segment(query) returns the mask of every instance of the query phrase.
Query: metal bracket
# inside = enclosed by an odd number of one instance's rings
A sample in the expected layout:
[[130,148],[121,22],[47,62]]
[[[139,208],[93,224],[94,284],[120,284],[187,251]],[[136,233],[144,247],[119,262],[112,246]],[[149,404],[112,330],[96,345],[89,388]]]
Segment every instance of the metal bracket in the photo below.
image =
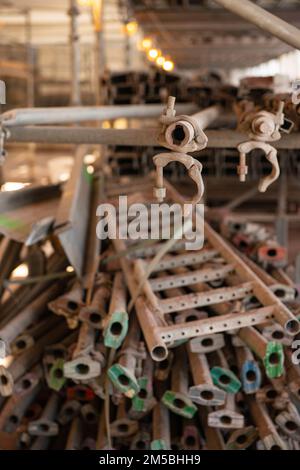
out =
[[240,181],[245,181],[248,169],[246,162],[246,154],[250,152],[255,149],[262,149],[265,153],[266,159],[270,162],[272,166],[272,170],[270,174],[260,180],[258,188],[260,192],[265,192],[272,183],[277,180],[280,174],[280,169],[277,157],[277,151],[274,147],[270,145],[265,142],[253,141],[248,141],[238,145],[238,147],[240,162],[238,168],[238,172]]
[[163,179],[163,168],[173,161],[176,161],[183,164],[187,168],[190,178],[196,183],[197,187],[197,192],[193,198],[189,201],[187,203],[195,204],[199,202],[203,196],[204,190],[204,185],[201,172],[202,172],[202,164],[198,161],[189,155],[183,153],[175,152],[168,152],[166,153],[160,153],[153,157],[153,161],[156,168],[156,185],[157,185],[154,189],[154,194],[160,203],[163,201],[166,195],[166,190],[164,186]]

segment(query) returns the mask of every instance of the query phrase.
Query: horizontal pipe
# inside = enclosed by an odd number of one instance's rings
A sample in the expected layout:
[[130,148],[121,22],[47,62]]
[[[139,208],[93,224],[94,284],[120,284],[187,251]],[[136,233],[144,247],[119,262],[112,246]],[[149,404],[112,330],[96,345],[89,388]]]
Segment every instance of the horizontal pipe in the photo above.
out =
[[263,30],[270,33],[274,36],[280,39],[287,44],[300,50],[300,30],[294,26],[281,19],[248,0],[215,0],[215,2],[241,17],[254,24]]
[[[158,146],[157,139],[159,132],[159,128],[129,129],[100,129],[88,127],[47,127],[38,126],[34,127],[14,127],[9,130],[8,142],[22,142],[26,143],[30,142],[60,144],[91,144],[135,146]],[[206,130],[205,132],[208,138],[208,148],[236,148],[239,143],[247,140],[247,135],[233,130]],[[300,133],[293,133],[289,135],[285,135],[278,141],[271,144],[278,149],[300,149]]]
[[192,118],[197,121],[197,123],[203,130],[205,129],[212,123],[221,115],[222,109],[219,105],[214,105],[206,108],[196,113],[191,115]]
[[[119,118],[144,118],[159,117],[163,110],[163,104],[143,104],[141,105],[120,105],[95,107],[71,107],[27,108],[14,109],[3,113],[0,117],[0,121],[7,127],[35,125],[48,124],[73,123],[87,121],[98,121],[111,120]],[[185,104],[177,104],[177,114],[184,113],[190,113],[198,109],[192,102]]]

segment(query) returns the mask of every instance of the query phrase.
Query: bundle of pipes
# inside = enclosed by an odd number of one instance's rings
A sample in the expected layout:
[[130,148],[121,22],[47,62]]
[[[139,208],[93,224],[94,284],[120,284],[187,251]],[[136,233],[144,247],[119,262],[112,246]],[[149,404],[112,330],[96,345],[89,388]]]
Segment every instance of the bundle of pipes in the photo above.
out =
[[235,246],[244,253],[251,258],[265,269],[280,268],[285,267],[287,263],[287,252],[286,248],[280,245],[273,234],[261,224],[246,222],[242,220],[230,220],[230,216],[222,223],[222,233],[225,237],[230,239]]
[[107,75],[103,81],[102,85],[105,95],[105,102],[108,104],[123,104],[162,103],[166,101],[167,96],[172,95],[177,96],[179,102],[189,102],[193,101],[193,95],[188,93],[187,87],[185,81],[179,76],[173,73],[168,73],[154,69],[147,72],[134,72],[114,73]]
[[[166,242],[158,240],[131,241],[124,238],[102,241],[96,237],[96,207],[101,202],[109,202],[118,210],[118,195],[127,195],[129,203],[144,203],[146,208],[153,200],[151,178],[110,180],[103,186],[102,178],[82,170],[82,160],[78,159],[71,178],[56,204],[52,223],[47,225],[41,215],[24,244],[3,237],[1,243],[2,297],[0,335],[8,357],[3,358],[0,373],[0,443],[4,449],[203,449],[295,449],[299,447],[300,433],[299,398],[300,374],[291,345],[299,330],[297,299],[286,303],[270,286],[270,275],[231,248],[209,224],[204,223],[205,237],[203,249],[185,251],[185,239],[176,241],[165,254],[161,251]],[[29,267],[29,277],[16,287],[12,271],[25,260]],[[168,203],[184,203],[183,198],[166,181]],[[131,219],[117,217],[122,234]],[[12,209],[4,220],[14,221]],[[10,236],[16,236],[18,229],[10,227]],[[152,222],[151,229],[159,228],[160,221]],[[28,203],[23,197],[23,215]],[[57,251],[49,250],[50,243]]]

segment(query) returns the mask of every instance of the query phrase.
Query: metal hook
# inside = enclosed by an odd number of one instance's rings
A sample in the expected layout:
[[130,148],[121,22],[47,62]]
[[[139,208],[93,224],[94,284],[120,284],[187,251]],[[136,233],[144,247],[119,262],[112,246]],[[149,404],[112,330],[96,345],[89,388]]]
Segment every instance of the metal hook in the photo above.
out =
[[160,153],[153,157],[153,161],[156,168],[156,186],[154,189],[154,194],[157,198],[159,202],[163,201],[166,195],[166,189],[163,183],[163,168],[171,162],[176,161],[183,164],[187,168],[190,178],[196,183],[197,187],[197,192],[193,198],[189,201],[187,203],[195,204],[199,202],[203,196],[204,190],[204,185],[201,172],[202,172],[202,165],[200,162],[189,155],[183,153],[175,152],[169,152],[165,153]]
[[272,170],[270,174],[260,180],[258,188],[260,192],[265,192],[270,185],[276,180],[277,180],[280,174],[280,169],[277,157],[277,151],[274,147],[269,144],[265,142],[253,141],[248,141],[238,145],[238,150],[240,154],[240,163],[238,167],[238,173],[240,177],[240,181],[245,181],[248,168],[246,164],[246,154],[257,148],[263,150],[265,154],[266,159],[270,162],[272,166]]

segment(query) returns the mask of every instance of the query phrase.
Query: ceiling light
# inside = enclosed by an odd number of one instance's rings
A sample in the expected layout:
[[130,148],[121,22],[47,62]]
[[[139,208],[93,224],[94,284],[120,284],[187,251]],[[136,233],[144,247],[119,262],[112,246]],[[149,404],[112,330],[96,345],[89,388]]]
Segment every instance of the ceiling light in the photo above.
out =
[[151,48],[152,44],[152,42],[151,38],[144,38],[141,43],[143,49],[147,50]]
[[163,56],[159,56],[156,60],[156,64],[159,66],[163,66],[166,60]]
[[157,49],[153,48],[148,51],[148,56],[150,60],[156,60],[159,55],[159,51]]
[[135,21],[131,21],[127,23],[126,23],[125,27],[125,31],[129,36],[136,34],[138,29],[138,23]]
[[174,69],[174,65],[173,61],[169,60],[166,60],[163,65],[163,69],[166,71],[172,71]]

